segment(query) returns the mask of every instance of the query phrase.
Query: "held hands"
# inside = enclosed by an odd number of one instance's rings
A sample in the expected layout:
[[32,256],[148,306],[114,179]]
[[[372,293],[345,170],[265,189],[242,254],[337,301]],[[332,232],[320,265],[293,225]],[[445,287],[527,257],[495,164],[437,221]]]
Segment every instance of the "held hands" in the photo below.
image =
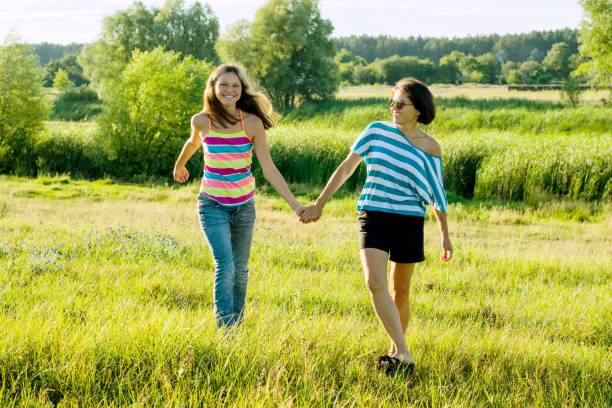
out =
[[306,224],[308,223],[315,222],[321,217],[322,213],[322,208],[316,205],[312,205],[307,207],[306,207],[303,212],[300,216],[300,220],[301,222]]
[[173,174],[174,180],[180,183],[186,182],[189,178],[189,173],[185,166],[176,164],[174,168]]
[[442,246],[444,250],[444,252],[442,256],[441,255],[441,260],[444,262],[450,261],[453,255],[453,248],[450,239],[447,235],[443,235],[442,238]]

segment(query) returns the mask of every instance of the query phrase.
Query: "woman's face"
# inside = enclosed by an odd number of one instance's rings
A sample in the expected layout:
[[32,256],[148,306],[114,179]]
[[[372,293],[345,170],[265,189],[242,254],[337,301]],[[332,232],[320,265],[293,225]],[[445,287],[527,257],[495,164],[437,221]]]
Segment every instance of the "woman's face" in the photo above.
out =
[[396,89],[393,94],[392,101],[390,104],[390,111],[392,115],[393,122],[397,124],[404,124],[409,123],[416,120],[419,116],[419,112],[415,108],[408,96],[400,89]]
[[235,104],[240,98],[242,90],[242,85],[238,76],[232,72],[227,72],[219,76],[215,82],[214,91],[216,97],[222,105],[227,106]]

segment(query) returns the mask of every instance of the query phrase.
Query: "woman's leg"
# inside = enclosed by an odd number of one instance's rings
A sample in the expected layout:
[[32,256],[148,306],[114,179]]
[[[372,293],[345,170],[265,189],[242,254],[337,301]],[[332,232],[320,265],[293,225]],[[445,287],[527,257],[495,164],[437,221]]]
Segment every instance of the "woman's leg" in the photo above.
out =
[[233,323],[239,323],[242,319],[247,289],[248,279],[248,264],[252,240],[254,224],[256,215],[254,202],[252,200],[238,208],[232,217],[231,232],[231,241],[234,258],[234,265],[235,275],[233,291]]
[[388,254],[381,250],[373,248],[365,248],[360,251],[361,262],[365,273],[366,285],[370,292],[376,314],[390,338],[395,348],[398,357],[411,362],[412,358],[408,350],[404,337],[399,313],[397,308],[390,295],[387,284],[387,274],[386,267],[388,258]]
[[208,202],[200,200],[199,212],[202,230],[212,253],[214,264],[214,287],[213,296],[215,316],[217,327],[227,326],[231,324],[233,313],[234,260],[230,236],[230,213],[219,205],[212,204]]
[[[410,317],[409,297],[411,281],[415,265],[415,263],[398,263],[392,262],[391,271],[391,285],[390,292],[399,313],[403,333],[406,332]],[[396,350],[393,343],[390,348],[390,355],[394,355]]]

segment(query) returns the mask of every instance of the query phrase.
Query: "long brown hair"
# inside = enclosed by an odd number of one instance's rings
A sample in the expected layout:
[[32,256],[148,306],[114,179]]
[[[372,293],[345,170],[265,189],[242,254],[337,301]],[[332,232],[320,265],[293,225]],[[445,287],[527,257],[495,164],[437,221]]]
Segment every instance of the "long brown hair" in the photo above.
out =
[[226,127],[235,124],[241,120],[233,116],[227,112],[216,96],[214,90],[215,83],[220,75],[227,73],[233,73],[237,75],[241,83],[242,88],[240,97],[235,106],[240,110],[254,114],[262,120],[265,129],[269,129],[274,125],[273,120],[276,116],[271,103],[267,97],[262,93],[254,90],[249,79],[241,68],[236,65],[225,63],[214,69],[208,79],[204,93],[204,112],[215,117],[214,118],[221,126]]

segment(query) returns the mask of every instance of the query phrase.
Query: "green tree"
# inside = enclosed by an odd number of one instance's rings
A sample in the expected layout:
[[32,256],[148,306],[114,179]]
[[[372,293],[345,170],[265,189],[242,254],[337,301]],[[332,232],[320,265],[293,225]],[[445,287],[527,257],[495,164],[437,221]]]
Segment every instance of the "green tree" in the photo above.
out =
[[557,80],[563,80],[567,78],[572,69],[570,63],[571,52],[568,45],[562,42],[553,45],[548,52],[545,57],[542,64],[545,70],[551,73],[552,77]]
[[507,75],[504,77],[507,84],[516,85],[523,84],[524,82],[523,78],[518,69],[513,69],[508,71]]
[[456,84],[460,84],[464,79],[461,71],[459,67],[460,61],[465,58],[465,54],[458,51],[454,51],[449,54],[442,57],[439,61],[438,73],[440,82]]
[[378,71],[383,80],[387,84],[392,85],[400,79],[404,77],[411,76],[425,82],[431,82],[434,78],[434,65],[430,60],[422,59],[412,56],[401,57],[396,55],[388,58],[376,61],[372,64]]
[[520,64],[519,68],[519,72],[523,79],[525,84],[545,84],[550,83],[551,79],[550,73],[545,72],[541,64],[536,61],[530,60],[524,62]]
[[483,74],[483,81],[486,83],[493,84],[498,83],[498,79],[501,72],[501,68],[499,62],[493,53],[485,53],[475,58],[479,66],[477,70]]
[[53,87],[59,91],[64,92],[69,89],[76,85],[70,80],[66,71],[61,68],[57,70],[57,71],[53,81]]
[[459,59],[459,68],[465,81],[469,82],[478,83],[485,83],[486,79],[481,65],[477,58],[471,55],[465,55]]
[[249,72],[265,89],[275,105],[283,109],[292,108],[296,102],[317,98],[322,99],[333,96],[337,88],[339,80],[338,71],[334,58],[335,48],[330,38],[332,30],[331,22],[321,18],[317,0],[269,0],[257,12],[253,23],[247,27],[244,23],[231,29],[226,37],[221,40],[218,47],[224,60],[238,62],[247,67]]
[[69,79],[73,82],[75,86],[87,85],[89,81],[84,75],[82,67],[77,62],[77,55],[69,55],[59,59],[54,59],[48,62],[45,66],[46,73],[44,79],[44,87],[53,87],[53,80],[57,72],[61,67],[68,75]]
[[376,70],[372,66],[371,64],[365,66],[361,65],[356,65],[353,71],[353,84],[364,84],[369,85],[377,83],[382,82],[382,80]]
[[368,65],[366,61],[363,57],[357,56],[345,49],[343,49],[336,53],[334,60],[338,65],[338,70],[340,78],[341,84],[356,84],[354,75],[355,69],[359,66],[363,66]]
[[42,82],[44,71],[39,65],[37,57],[32,47],[22,44],[18,44],[16,38],[7,38],[0,48],[0,172],[10,172],[14,171],[26,174],[33,174],[35,170],[32,148],[37,133],[42,127],[49,114],[49,107],[44,98]]
[[212,66],[208,63],[189,57],[182,59],[178,52],[165,52],[161,47],[148,52],[135,51],[133,58],[121,75],[117,89],[108,102],[108,109],[99,120],[104,149],[111,161],[108,172],[120,177],[130,177],[136,175],[167,175],[171,168],[176,155],[189,131],[190,116],[202,109],[202,93],[207,78],[212,71]]
[[583,21],[579,35],[580,49],[580,53],[586,57],[590,58],[590,61],[585,63],[587,68],[582,68],[583,71],[587,70],[591,72],[592,80],[595,83],[604,86],[612,86],[612,3],[608,0],[581,0],[580,2],[587,18]]
[[[519,67],[519,63],[512,61],[506,61],[501,67],[501,77],[504,82],[508,84],[518,84],[522,83],[522,79],[518,71]],[[510,76],[512,76],[512,80],[509,80]]]
[[78,62],[83,68],[86,75],[92,82],[92,86],[104,100],[112,97],[113,88],[135,50],[146,51],[162,46],[169,50],[179,52],[182,58],[190,55],[196,58],[216,63],[218,59],[214,46],[218,37],[219,27],[218,20],[209,6],[203,6],[198,2],[187,8],[182,0],[167,0],[162,8],[148,8],[139,0],[126,10],[119,11],[104,19],[103,29],[99,39],[94,43],[85,47],[79,57]]

